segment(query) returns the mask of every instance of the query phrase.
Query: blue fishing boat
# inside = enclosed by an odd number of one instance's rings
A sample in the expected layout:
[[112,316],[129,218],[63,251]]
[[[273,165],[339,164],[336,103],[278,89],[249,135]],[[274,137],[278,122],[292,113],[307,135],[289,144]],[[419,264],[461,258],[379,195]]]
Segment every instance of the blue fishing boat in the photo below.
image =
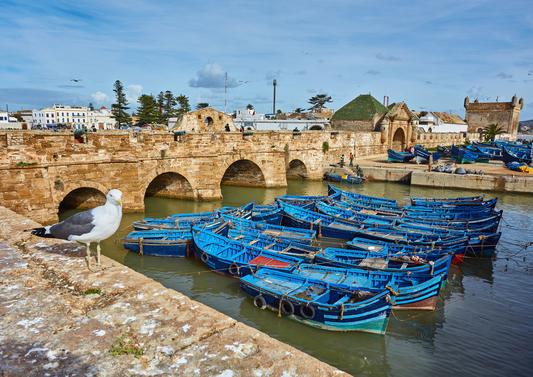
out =
[[298,241],[300,243],[310,244],[316,237],[316,232],[311,229],[304,229],[271,224],[260,222],[256,222],[249,220],[226,214],[222,215],[222,217],[225,221],[230,222],[234,228],[241,229],[255,229],[260,231],[264,234],[274,237]]
[[346,245],[349,248],[369,252],[375,252],[383,254],[397,254],[416,255],[417,253],[448,254],[453,254],[452,263],[457,265],[463,263],[468,241],[465,241],[452,246],[441,246],[413,245],[399,244],[391,240],[380,240],[357,237],[352,240],[347,242]]
[[532,160],[531,159],[531,150],[518,150],[510,151],[507,147],[503,146],[502,149],[502,159],[504,163],[517,162],[528,164],[531,164]]
[[389,298],[389,291],[385,289],[378,293],[362,289],[347,290],[334,287],[323,281],[309,279],[293,274],[264,268],[251,275],[246,276],[240,279],[241,287],[244,291],[253,297],[255,306],[262,309],[269,308],[283,315],[311,326],[326,330],[337,331],[360,331],[381,334],[385,334],[391,309]]
[[188,255],[190,251],[190,246],[192,238],[192,234],[190,229],[186,230],[159,230],[137,231],[130,232],[123,240],[123,246],[127,249],[142,255],[161,256],[184,257]]
[[408,254],[393,254],[374,252],[367,252],[353,249],[333,248],[326,248],[315,255],[316,264],[347,268],[354,267],[398,273],[406,274],[406,276],[413,276],[417,274],[434,276],[440,274],[447,276],[451,264],[452,254],[443,255],[439,253],[418,253],[414,255]]
[[471,151],[467,150],[463,148],[459,148],[454,145],[452,145],[451,150],[451,157],[458,163],[462,164],[466,164],[473,163],[477,161],[478,155]]
[[343,208],[328,204],[324,202],[318,202],[316,205],[317,210],[321,213],[335,217],[339,217],[346,220],[352,221],[358,224],[381,224],[385,225],[387,224],[391,225],[397,222],[397,219],[392,217],[388,217],[365,213],[363,212],[358,212],[348,209]]
[[414,158],[415,156],[414,154],[407,152],[395,151],[391,149],[387,150],[388,157],[388,161],[391,162],[397,162],[404,163],[408,162]]
[[283,202],[281,205],[284,213],[283,220],[283,224],[287,226],[308,229],[312,229],[316,231],[318,237],[324,237],[349,240],[357,236],[360,233],[356,225],[352,222],[327,215],[311,211],[304,208],[292,205]]
[[332,200],[330,199],[336,200],[340,199],[342,195],[355,201],[358,201],[364,203],[370,203],[382,205],[388,207],[397,208],[398,206],[396,200],[385,198],[365,195],[348,191],[341,190],[341,189],[335,186],[328,184],[328,197],[318,201],[324,201],[325,199]]
[[452,205],[476,205],[480,203],[485,199],[483,195],[478,196],[468,197],[446,198],[431,198],[415,197],[411,197],[410,200],[412,205],[427,206],[438,206],[447,204]]
[[415,145],[414,149],[414,153],[417,158],[417,162],[424,163],[428,163],[431,155],[433,162],[437,162],[440,158],[441,156],[439,152],[434,152],[432,153],[428,151],[420,145]]
[[[286,255],[272,251],[266,250],[231,239],[210,229],[206,229],[202,225],[197,225],[193,227],[192,235],[194,244],[194,251],[197,258],[207,265],[210,269],[220,273],[236,277],[241,277],[256,271],[258,267],[263,266],[290,270],[304,261],[304,257]],[[222,223],[222,227],[227,226]]]
[[327,181],[335,182],[339,182],[353,184],[360,184],[364,182],[364,178],[356,175],[344,174],[339,174],[331,172],[326,172],[324,175],[323,179]]
[[236,229],[230,228],[227,232],[227,236],[232,239],[248,245],[261,248],[267,250],[273,251],[287,255],[291,255],[302,256],[306,258],[310,261],[314,258],[314,254],[321,250],[320,248],[291,239],[273,237],[258,230],[254,229]]
[[317,265],[315,264],[303,264],[296,268],[292,273],[306,278],[325,282],[332,286],[347,290],[352,290],[355,288],[365,288],[373,291],[387,289],[391,291],[390,300],[395,310],[434,310],[436,306],[441,288],[446,281],[443,274],[433,276],[429,275],[426,276],[422,275],[406,276],[406,274],[375,270],[371,270],[353,267],[349,268],[343,268]]
[[133,222],[134,229],[139,230],[176,229],[191,229],[192,226],[200,222],[211,221],[219,216],[219,211],[208,211],[208,212],[177,214],[169,216],[166,218],[145,218],[142,220]]

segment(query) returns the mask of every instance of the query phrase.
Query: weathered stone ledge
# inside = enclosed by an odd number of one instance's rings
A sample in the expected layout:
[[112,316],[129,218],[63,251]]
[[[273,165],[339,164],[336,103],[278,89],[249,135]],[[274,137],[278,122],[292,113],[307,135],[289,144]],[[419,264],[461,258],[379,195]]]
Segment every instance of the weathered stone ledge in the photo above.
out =
[[[39,224],[0,206],[0,374],[10,376],[120,376],[141,375],[145,376],[168,375],[199,376],[337,376],[346,374],[288,345],[282,343],[262,333],[158,283],[106,257],[102,257],[103,267],[99,272],[88,272],[83,255],[83,249],[74,243],[37,238],[24,230]],[[110,351],[119,339],[136,341],[135,350],[142,351],[142,355],[112,355]]]

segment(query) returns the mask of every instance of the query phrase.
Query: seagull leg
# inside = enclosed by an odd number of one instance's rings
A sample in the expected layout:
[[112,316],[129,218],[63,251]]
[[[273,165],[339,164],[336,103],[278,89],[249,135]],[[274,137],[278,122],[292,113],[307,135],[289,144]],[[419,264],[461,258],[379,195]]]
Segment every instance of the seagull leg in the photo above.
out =
[[87,254],[86,258],[89,270],[91,269],[90,251],[90,243],[86,243],[86,254]]
[[97,242],[97,264],[100,268],[101,264],[101,253],[100,242]]

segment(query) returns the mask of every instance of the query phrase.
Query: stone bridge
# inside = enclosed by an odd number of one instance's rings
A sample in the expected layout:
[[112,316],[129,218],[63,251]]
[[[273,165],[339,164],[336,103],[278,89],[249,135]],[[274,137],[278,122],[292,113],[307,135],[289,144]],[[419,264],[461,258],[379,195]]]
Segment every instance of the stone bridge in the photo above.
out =
[[[57,221],[59,208],[84,208],[103,202],[106,191],[116,187],[125,193],[123,205],[125,211],[144,211],[144,196],[161,196],[199,200],[216,200],[221,198],[221,184],[232,185],[266,187],[285,187],[289,178],[321,179],[326,165],[338,161],[342,153],[347,157],[351,151],[357,157],[386,153],[378,133],[357,133],[334,131],[311,131],[294,134],[290,132],[256,132],[249,134],[237,132],[176,135],[166,132],[101,132],[89,134],[85,143],[80,143],[69,133],[55,133],[36,131],[0,132],[0,204],[42,223]],[[459,143],[464,140],[458,133],[432,142],[443,144]]]

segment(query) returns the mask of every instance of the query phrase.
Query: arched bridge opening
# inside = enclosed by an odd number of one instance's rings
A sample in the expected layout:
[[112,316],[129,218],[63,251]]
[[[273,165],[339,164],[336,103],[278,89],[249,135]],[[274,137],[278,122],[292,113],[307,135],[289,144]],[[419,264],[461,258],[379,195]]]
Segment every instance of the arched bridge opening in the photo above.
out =
[[183,175],[173,172],[166,172],[155,177],[149,184],[145,192],[145,197],[150,196],[184,199],[194,199],[194,192],[191,184]]
[[286,174],[287,179],[303,179],[307,178],[307,168],[304,163],[300,160],[298,159],[293,159],[295,160],[291,160],[287,167]]
[[106,202],[106,198],[105,194],[101,191],[97,189],[89,187],[80,187],[69,192],[62,200],[59,205],[59,213],[69,210],[76,209],[84,209],[93,208],[97,206],[102,205]]
[[266,181],[263,173],[260,167],[255,163],[249,160],[239,160],[232,163],[226,170],[220,184],[225,185],[255,187],[266,187]]

